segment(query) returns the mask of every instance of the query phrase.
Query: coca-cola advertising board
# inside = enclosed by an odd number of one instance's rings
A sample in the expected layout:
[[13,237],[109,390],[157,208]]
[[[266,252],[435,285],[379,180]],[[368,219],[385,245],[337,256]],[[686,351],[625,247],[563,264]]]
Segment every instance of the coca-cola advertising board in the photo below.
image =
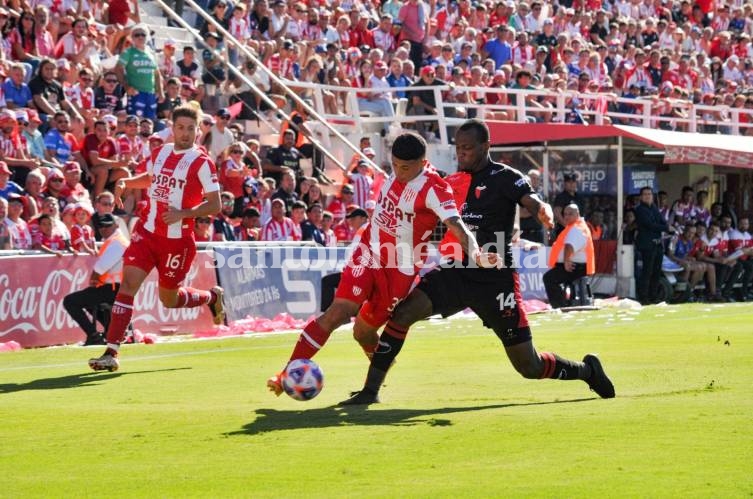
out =
[[[23,347],[36,347],[79,342],[85,339],[85,335],[63,308],[63,300],[65,296],[88,286],[89,279],[96,257],[67,255],[60,257],[49,255],[0,257],[0,342],[16,341]],[[143,332],[162,333],[190,333],[214,328],[208,307],[169,309],[163,307],[159,301],[157,275],[152,271],[134,300],[133,326]],[[200,289],[209,289],[217,283],[210,252],[199,252],[184,284]]]

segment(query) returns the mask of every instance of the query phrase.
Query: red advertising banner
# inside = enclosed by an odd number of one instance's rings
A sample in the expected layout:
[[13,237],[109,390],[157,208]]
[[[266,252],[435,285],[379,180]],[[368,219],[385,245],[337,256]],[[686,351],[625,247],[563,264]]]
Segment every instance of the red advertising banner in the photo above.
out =
[[[37,347],[78,342],[85,338],[84,334],[63,308],[63,297],[87,286],[92,266],[97,258],[93,256],[63,256],[41,255],[0,257],[0,342],[16,341],[23,347]],[[190,333],[211,329],[213,325],[208,306],[186,309],[166,309],[159,301],[156,273],[152,272],[135,298],[133,326],[143,332],[162,333],[167,332]],[[208,289],[217,284],[214,267],[205,264],[213,262],[209,252],[199,252],[184,284],[200,289]]]

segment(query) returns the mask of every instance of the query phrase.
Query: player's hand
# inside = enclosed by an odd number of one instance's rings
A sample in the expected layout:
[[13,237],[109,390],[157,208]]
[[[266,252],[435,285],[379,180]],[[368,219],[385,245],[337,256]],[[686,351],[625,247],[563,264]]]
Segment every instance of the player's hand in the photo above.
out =
[[182,210],[178,210],[174,208],[169,208],[164,214],[163,212],[162,218],[163,222],[169,225],[182,221],[184,217]]
[[542,203],[539,210],[538,214],[538,218],[542,225],[547,229],[553,229],[554,225],[553,221],[554,217],[551,205],[547,203]]
[[482,268],[500,268],[503,264],[504,260],[499,254],[495,253],[477,251],[474,255],[474,260],[476,265]]

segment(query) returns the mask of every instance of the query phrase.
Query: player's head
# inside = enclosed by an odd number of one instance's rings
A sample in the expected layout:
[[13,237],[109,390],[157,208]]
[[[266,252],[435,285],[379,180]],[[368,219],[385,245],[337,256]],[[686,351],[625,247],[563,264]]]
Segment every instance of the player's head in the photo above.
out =
[[393,143],[392,148],[392,168],[398,181],[403,182],[408,182],[417,176],[423,168],[425,160],[426,150],[426,142],[422,137],[414,133],[406,132],[398,136]]
[[457,131],[455,138],[458,167],[460,171],[474,172],[482,170],[488,162],[488,158],[490,143],[489,129],[484,123],[475,119],[466,121]]
[[173,112],[173,132],[175,149],[179,150],[183,150],[191,148],[195,141],[197,130],[199,116],[197,111],[193,107],[187,106],[179,106]]

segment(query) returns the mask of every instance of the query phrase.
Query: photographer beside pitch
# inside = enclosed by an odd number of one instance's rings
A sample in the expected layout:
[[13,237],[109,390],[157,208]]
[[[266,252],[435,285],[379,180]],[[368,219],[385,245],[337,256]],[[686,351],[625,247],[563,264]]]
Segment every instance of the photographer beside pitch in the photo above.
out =
[[[525,311],[521,307],[518,273],[512,267],[511,241],[516,208],[518,204],[537,216],[546,228],[552,228],[552,208],[538,198],[527,179],[517,171],[505,165],[493,162],[489,155],[490,140],[488,127],[479,120],[469,120],[458,129],[455,139],[459,170],[472,175],[460,218],[475,235],[479,245],[486,251],[504,253],[504,267],[500,269],[468,266],[467,258],[460,267],[453,261],[428,273],[406,298],[397,306],[380,337],[379,346],[374,352],[363,389],[340,405],[366,405],[378,402],[378,393],[389,369],[403,345],[411,325],[434,314],[446,317],[470,307],[500,339],[513,366],[524,378],[539,379],[584,380],[602,399],[615,397],[614,388],[595,355],[587,354],[581,362],[564,359],[553,353],[536,351]],[[504,234],[504,248],[495,248],[498,234]]]

